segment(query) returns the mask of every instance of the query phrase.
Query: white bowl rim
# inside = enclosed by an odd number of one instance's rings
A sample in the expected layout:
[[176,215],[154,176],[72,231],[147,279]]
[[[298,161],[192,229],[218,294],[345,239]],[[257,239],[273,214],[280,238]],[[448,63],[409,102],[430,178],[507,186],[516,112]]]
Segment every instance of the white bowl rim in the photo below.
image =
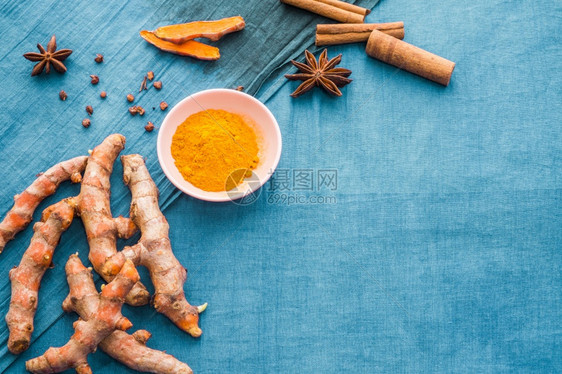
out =
[[[159,163],[167,179],[177,188],[186,194],[200,200],[212,202],[226,202],[240,199],[254,192],[263,187],[273,174],[279,163],[282,151],[282,135],[277,120],[266,105],[253,96],[243,92],[232,89],[220,88],[213,88],[200,91],[189,95],[173,106],[164,119],[158,133],[157,142],[157,155]],[[179,182],[172,176],[167,166],[163,160],[162,138],[163,134],[162,128],[164,128],[174,112],[186,102],[194,97],[204,94],[210,94],[215,93],[224,93],[242,96],[262,107],[274,126],[275,134],[278,140],[278,144],[271,168],[271,171],[263,181],[260,180],[259,186],[255,186],[239,196],[234,197],[228,196],[218,196],[213,192],[208,192],[199,189],[187,181],[183,180]],[[181,183],[182,182],[192,186],[198,190],[193,191],[185,189]]]

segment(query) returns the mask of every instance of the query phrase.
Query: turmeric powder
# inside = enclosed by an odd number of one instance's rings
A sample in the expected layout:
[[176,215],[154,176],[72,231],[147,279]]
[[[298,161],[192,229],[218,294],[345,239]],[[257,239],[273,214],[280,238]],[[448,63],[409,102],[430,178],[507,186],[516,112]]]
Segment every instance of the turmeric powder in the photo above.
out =
[[176,166],[184,179],[200,189],[211,192],[230,190],[243,182],[244,178],[251,175],[251,170],[255,169],[259,162],[258,154],[259,150],[257,136],[253,128],[239,115],[223,110],[208,109],[189,116],[177,129],[172,140],[171,150]]

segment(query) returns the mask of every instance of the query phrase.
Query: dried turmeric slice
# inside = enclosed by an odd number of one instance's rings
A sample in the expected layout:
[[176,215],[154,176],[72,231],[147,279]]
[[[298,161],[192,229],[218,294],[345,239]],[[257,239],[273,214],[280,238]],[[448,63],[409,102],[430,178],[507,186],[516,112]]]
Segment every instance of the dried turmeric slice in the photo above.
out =
[[141,37],[151,44],[164,51],[184,56],[187,56],[202,60],[218,60],[220,57],[220,53],[218,48],[211,46],[192,40],[186,42],[181,44],[177,44],[158,38],[153,32],[144,30],[140,32]]
[[157,28],[154,33],[158,38],[178,44],[184,43],[186,41],[201,37],[216,41],[223,37],[224,35],[244,29],[245,25],[244,19],[240,16],[236,16],[214,21],[199,21],[187,23],[170,25]]

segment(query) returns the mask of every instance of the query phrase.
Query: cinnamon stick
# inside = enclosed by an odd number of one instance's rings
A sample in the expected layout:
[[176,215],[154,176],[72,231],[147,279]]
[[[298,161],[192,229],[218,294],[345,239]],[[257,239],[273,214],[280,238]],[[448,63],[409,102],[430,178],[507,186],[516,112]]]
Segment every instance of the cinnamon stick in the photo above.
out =
[[316,45],[320,46],[364,42],[368,40],[372,31],[376,29],[387,34],[399,39],[404,39],[404,22],[392,22],[390,23],[374,23],[368,24],[364,23],[352,24],[318,24],[316,31]]
[[377,30],[373,30],[368,40],[366,51],[368,55],[379,60],[446,86],[449,84],[451,76],[455,66],[455,63],[398,39]]
[[371,10],[338,0],[279,0],[283,3],[307,10],[309,11],[340,22],[347,23],[363,23],[366,15],[370,13]]
[[324,3],[355,13],[360,14],[364,16],[368,15],[371,11],[370,9],[365,8],[339,0],[317,0],[317,1]]

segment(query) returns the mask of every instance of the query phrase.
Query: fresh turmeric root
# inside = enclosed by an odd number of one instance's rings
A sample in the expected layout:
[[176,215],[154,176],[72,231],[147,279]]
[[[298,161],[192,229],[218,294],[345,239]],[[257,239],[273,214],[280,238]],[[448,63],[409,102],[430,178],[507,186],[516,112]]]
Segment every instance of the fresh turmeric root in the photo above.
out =
[[[115,160],[125,145],[125,136],[118,134],[114,134],[107,137],[101,144],[94,148],[90,156],[84,174],[80,193],[77,199],[78,204],[77,208],[84,225],[90,249],[89,258],[97,272],[108,282],[112,280],[115,274],[109,275],[101,271],[106,259],[117,253],[116,244],[117,237],[124,238],[129,238],[138,230],[132,220],[122,217],[112,218],[110,204],[110,178]],[[148,304],[150,296],[144,285],[140,282],[135,285],[126,299],[127,304],[136,306]]]
[[151,336],[150,332],[143,330],[137,330],[131,335],[122,331],[116,330],[99,344],[102,350],[115,359],[132,369],[143,372],[147,372],[159,374],[193,374],[192,369],[186,364],[178,360],[173,356],[162,351],[156,350],[146,347],[145,343]]
[[[145,343],[151,336],[147,330],[139,330],[131,335],[123,331],[115,330],[100,342],[99,347],[110,356],[132,369],[140,371],[161,374],[192,374],[192,371],[187,364],[164,352],[146,347]],[[85,321],[89,320],[99,304],[99,297],[93,281],[91,270],[86,268],[77,255],[71,255],[65,267],[70,293],[63,303],[63,309],[67,312],[75,311]]]
[[[120,150],[119,146],[125,139],[120,136],[109,136],[91,155],[90,168],[86,171],[81,193],[78,197],[65,199],[45,209],[42,220],[34,226],[35,233],[28,248],[24,254],[19,266],[11,270],[10,277],[12,284],[12,298],[6,320],[10,333],[7,347],[13,354],[19,354],[28,348],[33,330],[33,322],[38,303],[38,292],[43,275],[51,264],[53,253],[63,232],[70,226],[75,214],[82,213],[82,218],[87,230],[88,239],[97,243],[93,248],[94,251],[102,246],[105,251],[110,251],[113,244],[113,252],[108,253],[116,253],[115,243],[116,236],[129,237],[136,232],[136,227],[131,220],[121,217],[113,219],[109,207],[109,176],[115,159]],[[140,283],[134,286],[137,293],[131,296],[130,303],[134,305],[143,305],[149,302],[149,294]],[[108,150],[113,149],[111,143],[118,148],[113,156]],[[88,228],[93,226],[99,231],[92,233]]]
[[25,228],[31,222],[34,211],[43,199],[53,194],[56,190],[60,183],[70,179],[73,183],[77,183],[81,181],[81,173],[86,166],[88,156],[80,156],[60,163],[52,167],[37,177],[37,179],[20,194],[15,196],[13,206],[4,219],[0,224],[0,254],[8,242],[12,240],[16,234]]
[[58,348],[49,348],[42,356],[26,361],[26,369],[33,373],[55,373],[74,368],[78,374],[86,374],[92,372],[87,362],[87,356],[96,350],[98,344],[116,330],[126,330],[132,327],[132,323],[120,313],[125,297],[139,280],[139,276],[132,261],[127,261],[114,279],[104,287],[98,297],[98,305],[91,310],[90,317],[86,320],[80,319],[74,323],[75,332],[65,346]]
[[[169,226],[158,205],[158,191],[140,155],[123,156],[124,179],[132,191],[131,218],[112,217],[110,206],[110,177],[115,159],[124,147],[125,137],[116,133],[108,137],[92,151],[90,156],[70,172],[69,161],[59,164],[45,173],[47,179],[39,178],[26,191],[31,198],[26,198],[27,204],[18,205],[16,217],[25,217],[18,207],[26,207],[30,216],[41,200],[53,192],[61,181],[70,177],[76,182],[83,178],[80,195],[65,199],[45,209],[41,221],[34,226],[35,233],[18,267],[9,272],[12,283],[12,299],[6,320],[10,331],[9,348],[12,353],[20,353],[28,347],[33,327],[33,320],[37,307],[39,285],[46,270],[51,264],[54,250],[62,234],[70,225],[75,215],[80,215],[84,224],[90,249],[89,258],[98,273],[109,283],[99,296],[96,292],[88,270],[87,275],[89,282],[77,281],[85,269],[77,257],[66,266],[72,293],[65,301],[63,309],[77,311],[82,319],[75,324],[75,334],[63,348],[50,348],[44,355],[25,363],[30,372],[49,373],[74,368],[80,373],[91,373],[86,357],[99,343],[109,354],[133,368],[154,373],[191,373],[191,369],[171,356],[148,348],[144,344],[151,335],[143,329],[131,336],[114,329],[126,330],[132,324],[119,313],[124,301],[132,305],[145,305],[151,297],[139,280],[134,264],[147,266],[155,287],[154,305],[158,311],[166,315],[181,329],[196,337],[202,334],[198,325],[199,315],[206,309],[206,304],[195,308],[186,301],[183,287],[188,273],[173,255],[168,235]],[[116,249],[116,237],[130,238],[138,228],[143,232],[138,244],[118,253]],[[79,176],[87,162],[83,177]],[[134,350],[137,354],[132,356],[129,350]],[[73,264],[77,260],[80,266]]]
[[74,217],[75,203],[74,198],[67,198],[47,208],[43,213],[41,221],[33,225],[34,233],[29,246],[23,255],[19,266],[11,270],[9,274],[12,285],[12,296],[9,310],[5,318],[10,332],[8,343],[8,349],[14,354],[19,354],[28,348],[33,330],[33,321],[38,303],[38,292],[41,280],[45,272],[51,265],[54,250],[58,243],[62,234],[70,225]]
[[187,276],[187,271],[177,260],[172,251],[168,233],[169,227],[167,220],[159,209],[158,200],[158,190],[150,175],[143,159],[140,155],[128,155],[121,157],[124,169],[124,180],[131,190],[132,196],[130,217],[141,230],[141,237],[138,243],[131,247],[126,247],[120,252],[108,259],[102,268],[102,274],[109,276],[118,272],[127,260],[131,260],[136,265],[143,265],[149,270],[150,276],[155,288],[153,303],[157,311],[165,315],[184,331],[195,337],[199,337],[202,332],[198,325],[199,314],[205,310],[207,303],[197,307],[188,304],[183,289]]
[[154,33],[158,38],[178,44],[200,37],[207,38],[213,41],[217,41],[225,35],[234,32],[242,30],[245,26],[245,20],[240,16],[236,16],[213,21],[198,21],[180,24],[169,25],[160,27],[155,30]]

